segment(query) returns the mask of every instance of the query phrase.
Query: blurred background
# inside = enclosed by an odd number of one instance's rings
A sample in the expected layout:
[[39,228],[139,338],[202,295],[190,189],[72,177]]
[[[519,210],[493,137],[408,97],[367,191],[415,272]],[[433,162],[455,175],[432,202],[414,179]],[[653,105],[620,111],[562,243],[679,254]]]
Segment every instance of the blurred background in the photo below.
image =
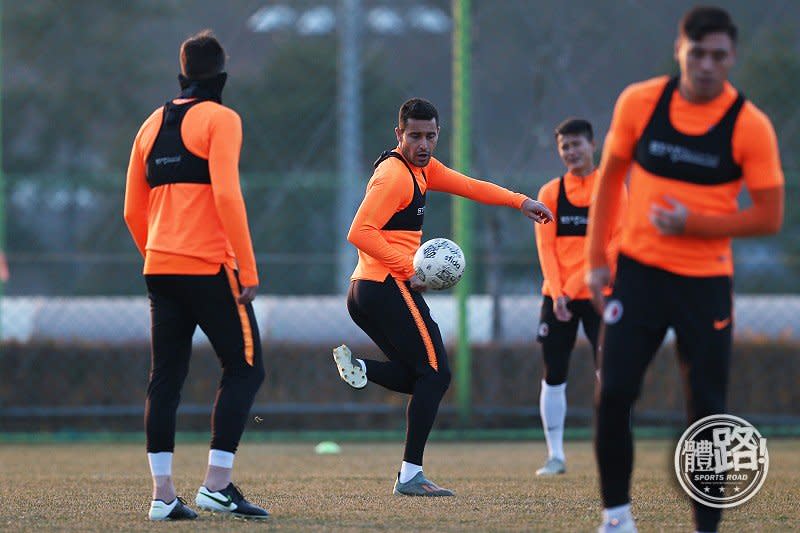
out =
[[[454,35],[458,28],[451,3],[445,0],[309,0],[285,1],[139,0],[135,2],[30,0],[2,3],[2,180],[0,186],[0,234],[11,274],[0,293],[0,431],[140,430],[149,361],[149,315],[139,256],[122,219],[125,173],[132,140],[144,118],[178,92],[178,45],[201,28],[212,28],[229,54],[224,102],[243,117],[244,139],[240,170],[262,284],[256,304],[268,375],[253,412],[265,421],[254,429],[400,429],[404,398],[372,387],[358,394],[340,382],[330,358],[330,347],[344,342],[357,347],[359,355],[378,356],[377,350],[349,320],[343,295],[357,255],[344,237],[379,152],[394,147],[397,109],[406,98],[422,95],[438,106],[443,132],[436,157],[453,165],[454,79]],[[566,116],[590,119],[601,147],[617,94],[630,82],[677,71],[671,55],[678,20],[692,1],[472,0],[468,10],[470,173],[534,197],[543,183],[563,172],[551,131]],[[800,212],[794,207],[800,166],[800,33],[800,3],[789,0],[724,2],[740,29],[738,61],[731,81],[771,117],[777,131],[787,184],[786,221],[780,236],[736,242],[736,342],[731,391],[731,412],[779,427],[800,427],[798,380],[800,376]],[[472,276],[465,329],[458,327],[456,298],[450,292],[428,298],[449,347],[462,335],[473,355],[453,362],[462,369],[446,400],[440,427],[537,429],[541,354],[534,338],[539,314],[541,277],[531,224],[513,210],[476,206],[467,228],[473,247],[466,260]],[[638,415],[646,424],[677,424],[682,418],[683,400],[672,348],[668,341],[650,371]],[[219,373],[212,350],[198,331],[192,369],[183,395],[181,429],[205,429]],[[591,418],[592,372],[589,348],[581,341],[574,355],[568,390],[571,418],[585,426]],[[423,237],[454,236],[452,201],[446,194],[430,194]]]

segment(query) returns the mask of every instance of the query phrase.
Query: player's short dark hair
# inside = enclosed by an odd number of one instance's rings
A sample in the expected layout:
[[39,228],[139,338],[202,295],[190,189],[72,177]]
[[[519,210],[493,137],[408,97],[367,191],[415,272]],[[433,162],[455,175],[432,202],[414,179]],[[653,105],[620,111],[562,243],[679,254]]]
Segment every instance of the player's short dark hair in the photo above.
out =
[[723,32],[729,36],[734,44],[737,42],[738,31],[731,18],[728,12],[723,9],[717,7],[703,6],[697,6],[687,12],[680,20],[678,30],[680,36],[693,41],[701,41],[707,34]]
[[556,138],[560,135],[583,135],[588,141],[593,142],[593,129],[591,123],[584,119],[574,118],[571,117],[566,119],[555,128],[554,135]]
[[205,29],[188,38],[180,46],[180,59],[181,71],[184,76],[191,79],[203,79],[212,77],[224,71],[225,65],[225,51],[211,30]]
[[435,119],[436,125],[439,126],[439,115],[437,110],[431,102],[425,99],[419,98],[411,98],[402,104],[399,111],[398,124],[401,130],[406,126],[409,119],[424,120],[428,120]]

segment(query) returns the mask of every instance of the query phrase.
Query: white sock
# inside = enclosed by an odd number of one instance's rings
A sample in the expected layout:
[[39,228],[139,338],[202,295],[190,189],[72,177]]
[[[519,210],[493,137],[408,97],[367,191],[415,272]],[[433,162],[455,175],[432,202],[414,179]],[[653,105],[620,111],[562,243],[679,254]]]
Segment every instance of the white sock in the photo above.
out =
[[153,477],[160,476],[171,476],[172,460],[173,456],[173,452],[158,452],[156,453],[147,453],[151,474]]
[[235,454],[230,452],[214,449],[210,449],[208,463],[210,466],[214,466],[231,469],[233,468]]
[[540,412],[544,431],[548,448],[548,457],[564,460],[563,439],[564,425],[566,410],[566,397],[565,392],[566,386],[566,382],[558,385],[548,385],[543,379],[541,383],[542,386],[540,396]]
[[405,483],[411,480],[417,473],[422,472],[422,466],[407,462],[403,461],[401,465],[400,476],[400,482]]
[[627,518],[631,517],[630,503],[624,505],[603,509],[603,520],[605,524],[615,519],[621,521]]

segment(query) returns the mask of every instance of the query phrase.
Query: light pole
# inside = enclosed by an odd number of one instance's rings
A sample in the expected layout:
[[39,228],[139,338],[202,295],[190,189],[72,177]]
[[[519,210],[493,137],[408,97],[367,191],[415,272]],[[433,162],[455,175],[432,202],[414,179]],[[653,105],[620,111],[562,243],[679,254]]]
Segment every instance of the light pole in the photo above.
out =
[[337,209],[337,260],[336,279],[339,292],[344,293],[348,290],[350,277],[355,266],[356,256],[347,240],[347,234],[353,216],[358,207],[358,190],[363,169],[362,165],[363,159],[361,77],[361,39],[363,23],[362,19],[361,0],[340,0],[338,32],[339,37],[337,109],[338,118],[339,182]]

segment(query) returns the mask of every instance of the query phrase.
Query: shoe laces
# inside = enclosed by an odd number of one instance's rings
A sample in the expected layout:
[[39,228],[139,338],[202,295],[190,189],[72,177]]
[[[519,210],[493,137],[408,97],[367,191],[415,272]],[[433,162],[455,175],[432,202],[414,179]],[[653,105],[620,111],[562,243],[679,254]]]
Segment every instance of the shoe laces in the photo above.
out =
[[241,491],[236,485],[231,482],[230,485],[233,495],[234,502],[238,502],[246,500],[245,499],[242,492]]

